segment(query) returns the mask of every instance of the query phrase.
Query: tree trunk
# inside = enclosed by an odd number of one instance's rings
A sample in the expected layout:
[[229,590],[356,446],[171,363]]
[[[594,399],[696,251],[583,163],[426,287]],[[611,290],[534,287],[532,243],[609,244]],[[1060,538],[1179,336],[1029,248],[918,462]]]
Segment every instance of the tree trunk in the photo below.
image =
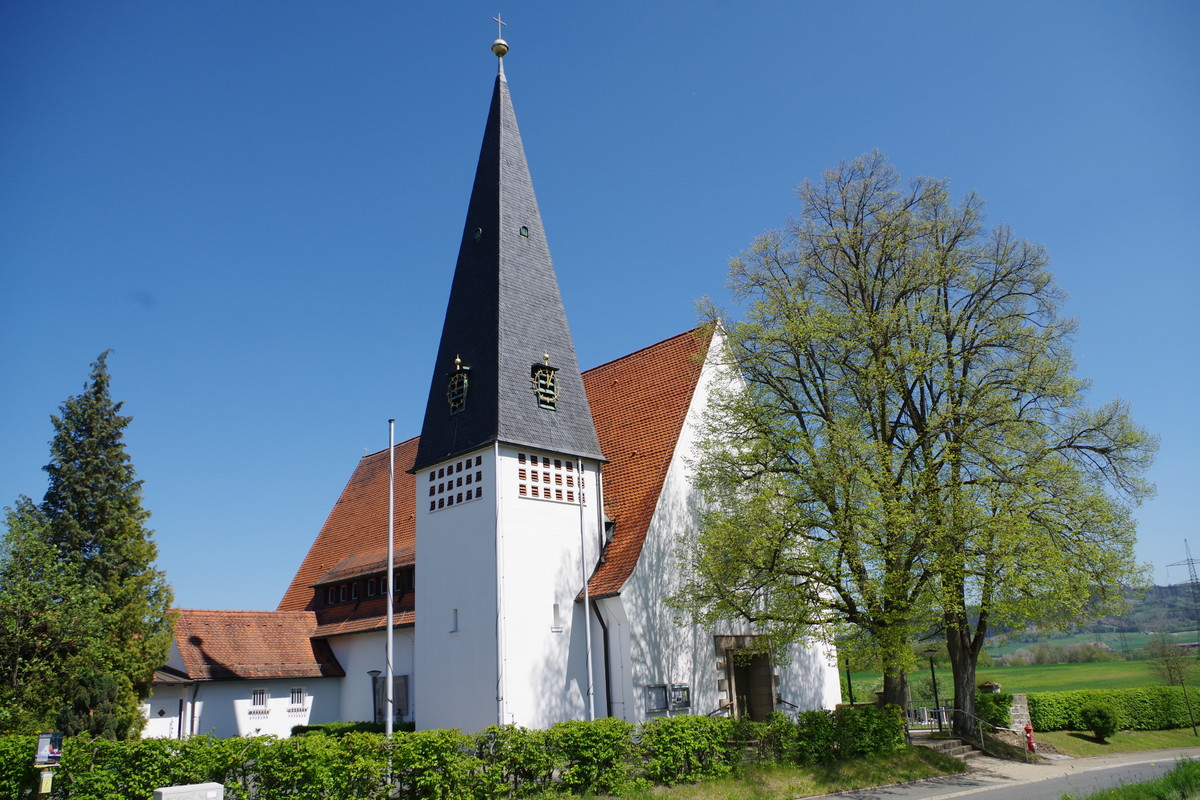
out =
[[971,625],[964,614],[946,614],[946,647],[950,657],[950,668],[954,673],[954,702],[953,715],[950,719],[950,732],[957,736],[971,737],[980,735],[974,698],[976,691],[976,666],[986,630],[986,621],[981,617],[977,627]]
[[[976,684],[976,659],[972,653],[970,646],[956,646],[950,643],[950,666],[954,673],[954,706],[953,713],[950,717],[950,732],[957,736],[979,736],[976,720],[976,702],[974,702],[974,684]],[[953,635],[947,637],[948,643],[961,638]]]
[[904,670],[893,668],[885,668],[883,680],[883,692],[882,699],[884,703],[897,705],[906,710],[908,705],[908,689],[907,676]]

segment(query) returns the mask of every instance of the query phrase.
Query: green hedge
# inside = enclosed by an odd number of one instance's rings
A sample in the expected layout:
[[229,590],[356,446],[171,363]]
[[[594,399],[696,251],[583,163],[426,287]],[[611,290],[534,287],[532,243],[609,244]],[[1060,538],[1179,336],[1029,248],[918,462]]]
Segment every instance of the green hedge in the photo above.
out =
[[642,762],[642,776],[652,784],[672,785],[725,776],[734,772],[740,764],[741,750],[734,736],[734,721],[725,717],[678,716],[652,719],[641,727],[639,739],[639,752]]
[[0,735],[0,797],[17,799],[34,796],[37,790],[38,772],[34,767],[37,748],[37,737],[30,735]]
[[[1163,730],[1185,727],[1191,724],[1181,687],[1149,687],[1103,690],[1082,690],[1030,693],[1028,697],[1031,724],[1035,730],[1047,731],[1066,730],[1089,730],[1081,716],[1082,708],[1091,703],[1102,703],[1116,710],[1121,730]],[[1200,693],[1189,687],[1189,696],[1194,712],[1200,715]]]
[[[226,800],[294,800],[298,797],[336,797],[348,800],[518,798],[557,792],[615,794],[655,783],[667,785],[729,775],[740,768],[745,752],[754,749],[780,762],[811,763],[858,757],[903,746],[905,730],[899,708],[864,706],[802,713],[794,719],[777,713],[764,723],[694,716],[653,719],[639,728],[617,719],[560,722],[545,731],[495,725],[476,735],[440,730],[395,734],[389,744],[381,734],[357,731],[315,732],[286,739],[193,737],[187,740],[149,739],[120,742],[76,737],[66,740],[54,781],[54,800],[149,800],[158,787],[214,782],[224,785]],[[36,737],[0,736],[0,797],[18,799],[33,795]],[[390,763],[393,787],[385,782]]]

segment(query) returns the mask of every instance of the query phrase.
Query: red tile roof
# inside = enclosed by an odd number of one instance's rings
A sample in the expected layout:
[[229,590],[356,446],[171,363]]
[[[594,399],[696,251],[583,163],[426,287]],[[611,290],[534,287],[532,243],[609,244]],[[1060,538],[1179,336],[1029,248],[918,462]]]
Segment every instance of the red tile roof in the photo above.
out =
[[[593,597],[617,594],[635,567],[696,385],[708,336],[698,330],[683,333],[582,374],[602,450],[609,462],[603,466],[604,500],[607,514],[615,521],[614,537],[588,585]],[[316,611],[318,637],[382,629],[385,625],[383,598],[325,607],[312,587],[382,571],[386,565],[386,528],[379,522],[386,517],[388,464],[386,449],[362,458],[277,607],[281,611]],[[395,565],[413,565],[415,538],[415,478],[406,471],[413,465],[418,438],[396,445]],[[394,619],[396,626],[413,625],[415,611],[409,594],[399,600]]]
[[[329,636],[386,629],[386,596],[377,596],[354,603],[341,603],[315,611],[318,623],[315,636]],[[397,598],[393,613],[393,627],[408,627],[413,625],[415,620],[414,595],[411,591]]]
[[[387,514],[389,461],[387,449],[362,458],[300,566],[277,608],[282,611],[315,609],[313,585],[383,570],[386,566],[387,540],[386,518]],[[412,564],[415,544],[415,477],[406,471],[413,465],[418,439],[412,438],[395,446],[395,471],[394,544],[397,566]]]
[[608,461],[602,468],[605,511],[616,524],[603,561],[589,580],[589,592],[594,598],[617,594],[636,566],[699,376],[703,354],[710,339],[701,328],[674,337],[584,373],[584,381],[602,450]]
[[317,628],[317,616],[310,612],[200,610],[181,609],[175,627],[175,639],[188,678],[192,680],[224,680],[231,679],[344,677],[344,672],[326,641],[313,638]]

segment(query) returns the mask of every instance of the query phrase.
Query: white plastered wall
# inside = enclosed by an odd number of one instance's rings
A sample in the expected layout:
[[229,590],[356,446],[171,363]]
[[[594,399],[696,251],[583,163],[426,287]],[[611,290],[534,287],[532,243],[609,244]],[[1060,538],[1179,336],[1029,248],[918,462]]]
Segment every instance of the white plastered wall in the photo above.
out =
[[[331,637],[327,640],[346,676],[341,681],[339,721],[374,721],[373,687],[369,671],[378,670],[381,677],[386,674],[386,630],[381,630]],[[415,668],[414,628],[409,627],[394,629],[392,673],[394,677],[409,675],[409,713],[402,718],[411,721],[414,716],[415,681],[413,675]]]
[[[415,634],[415,674],[412,691],[415,720],[419,729],[452,728],[473,731],[497,722],[497,660],[496,521],[499,508],[495,490],[496,457],[492,447],[470,454],[480,458],[480,465],[470,467],[483,475],[471,485],[484,487],[483,497],[430,513],[427,503],[430,469],[416,474],[416,606],[419,619]],[[436,472],[446,464],[432,467],[437,485]]]
[[[593,700],[589,700],[588,625],[585,605],[576,601],[600,552],[597,463],[584,462],[566,470],[568,459],[545,451],[500,447],[499,572],[501,631],[501,655],[504,722],[542,729],[559,720],[589,718],[591,702],[603,706],[602,687],[592,685]],[[562,463],[556,474],[563,479],[582,480],[575,503],[520,495],[521,469],[528,477],[536,468],[554,481],[555,469],[539,470],[529,462],[533,455]],[[599,656],[593,651],[593,664]]]
[[[703,628],[674,613],[665,602],[681,585],[677,554],[680,532],[695,527],[702,500],[694,485],[691,468],[699,425],[715,382],[737,380],[714,364],[711,355],[705,364],[688,412],[637,565],[617,598],[602,600],[599,606],[609,625],[614,715],[639,723],[647,718],[645,687],[649,685],[688,684],[691,694],[691,709],[683,713],[708,714],[726,702],[724,656],[717,651],[714,634],[752,634],[750,628],[729,624],[717,630]],[[802,708],[831,708],[840,700],[836,660],[825,647],[814,641],[809,645],[796,645],[775,666],[779,698]],[[713,342],[713,349],[720,346],[719,332]]]

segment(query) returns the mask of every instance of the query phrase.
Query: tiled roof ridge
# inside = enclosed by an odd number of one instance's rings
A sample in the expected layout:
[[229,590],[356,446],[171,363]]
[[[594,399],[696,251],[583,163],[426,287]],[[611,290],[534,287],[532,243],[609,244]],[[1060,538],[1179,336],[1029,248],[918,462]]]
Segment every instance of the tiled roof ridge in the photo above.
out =
[[659,341],[587,369],[582,372],[585,376],[609,366],[628,359],[686,336],[698,336],[708,325],[707,323],[667,337]]
[[207,609],[185,608],[174,608],[170,610],[182,614],[202,614],[273,615],[312,615],[316,613],[312,610],[294,609],[289,610],[267,609]]
[[[385,448],[369,453],[364,454],[360,459],[360,463],[377,457],[384,456],[388,453],[389,448]],[[420,437],[417,435],[395,443],[394,448],[399,450],[406,445],[417,442]],[[402,468],[398,462],[396,471],[400,472]]]

